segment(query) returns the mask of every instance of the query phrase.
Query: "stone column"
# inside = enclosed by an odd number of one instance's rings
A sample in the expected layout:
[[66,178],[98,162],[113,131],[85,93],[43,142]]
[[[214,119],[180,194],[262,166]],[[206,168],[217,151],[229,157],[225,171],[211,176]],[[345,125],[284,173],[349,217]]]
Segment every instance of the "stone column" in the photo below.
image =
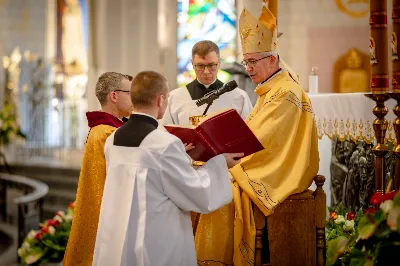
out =
[[90,31],[88,98],[88,110],[98,110],[100,107],[95,96],[95,86],[98,76],[107,71],[114,71],[135,76],[139,71],[148,70],[160,71],[160,51],[158,41],[158,0],[90,0]]

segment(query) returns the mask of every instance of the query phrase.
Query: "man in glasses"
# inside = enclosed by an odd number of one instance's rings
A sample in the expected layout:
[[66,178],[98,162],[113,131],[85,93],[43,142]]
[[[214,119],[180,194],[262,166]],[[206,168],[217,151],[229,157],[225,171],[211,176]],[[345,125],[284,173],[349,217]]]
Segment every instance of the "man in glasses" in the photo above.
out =
[[[234,206],[234,240],[229,245],[221,246],[221,239],[226,239],[227,235],[219,233],[226,231],[216,227],[208,228],[208,232],[203,232],[209,239],[208,246],[199,246],[202,257],[198,256],[200,265],[217,261],[222,265],[249,265],[254,263],[254,255],[256,231],[252,204],[254,204],[267,216],[271,215],[279,204],[292,194],[300,193],[308,189],[319,168],[318,139],[313,110],[308,96],[298,82],[297,76],[279,57],[277,49],[277,34],[276,19],[267,7],[263,7],[261,15],[258,19],[245,9],[242,11],[239,21],[239,29],[244,59],[242,63],[253,82],[257,84],[255,91],[258,96],[255,106],[245,121],[250,128],[263,145],[265,149],[255,154],[242,158],[241,162],[229,170],[234,180],[233,188]],[[268,247],[268,234],[264,232],[263,247]],[[226,256],[233,248],[233,257]],[[211,252],[215,248],[219,252]],[[268,254],[267,249],[262,255]],[[263,256],[267,261],[269,256]],[[232,226],[232,222],[227,225]]]
[[132,113],[132,103],[130,97],[131,76],[113,72],[106,72],[100,76],[96,84],[95,93],[101,105],[101,111],[95,111],[86,113],[90,130],[86,142],[79,180],[74,210],[74,216],[69,239],[65,255],[63,261],[63,266],[69,266],[92,265],[92,262],[102,197],[106,173],[106,163],[104,153],[104,147],[106,139],[118,128],[124,124],[123,119]]
[[[217,74],[220,67],[220,52],[218,47],[214,42],[207,40],[196,42],[192,49],[192,63],[196,76],[195,80],[183,87],[171,91],[170,95],[169,104],[163,120],[163,124],[179,124],[181,125],[190,124],[189,119],[190,116],[202,115],[207,105],[196,107],[195,101],[201,98],[206,94],[223,86],[223,82],[217,79]],[[215,100],[208,111],[208,113],[214,112],[229,107],[235,109],[244,119],[249,113],[252,107],[251,102],[246,92],[238,88],[232,91],[224,94]]]

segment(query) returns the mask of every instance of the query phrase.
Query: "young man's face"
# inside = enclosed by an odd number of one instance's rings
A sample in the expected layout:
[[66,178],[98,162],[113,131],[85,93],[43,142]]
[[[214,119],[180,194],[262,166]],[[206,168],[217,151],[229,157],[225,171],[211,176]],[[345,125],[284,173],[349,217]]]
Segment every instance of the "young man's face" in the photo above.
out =
[[192,64],[199,82],[205,85],[209,85],[216,79],[217,75],[220,65],[220,58],[218,57],[216,52],[213,51],[209,53],[206,56],[202,57],[196,54],[194,56],[192,59]]

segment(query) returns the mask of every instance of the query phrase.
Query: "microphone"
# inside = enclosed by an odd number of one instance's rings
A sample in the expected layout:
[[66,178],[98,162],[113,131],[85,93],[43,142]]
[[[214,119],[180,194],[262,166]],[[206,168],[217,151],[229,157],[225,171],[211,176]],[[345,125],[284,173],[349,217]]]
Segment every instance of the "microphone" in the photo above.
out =
[[208,93],[198,100],[197,99],[196,104],[198,107],[205,104],[210,104],[221,95],[225,93],[233,90],[238,87],[238,86],[235,80],[231,80],[233,81],[228,82],[225,84],[220,88],[212,91]]

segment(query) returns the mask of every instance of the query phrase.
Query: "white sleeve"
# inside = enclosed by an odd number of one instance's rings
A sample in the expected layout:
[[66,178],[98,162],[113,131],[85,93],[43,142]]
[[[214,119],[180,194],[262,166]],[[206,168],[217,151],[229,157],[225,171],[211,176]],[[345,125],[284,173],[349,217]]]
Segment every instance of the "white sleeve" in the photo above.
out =
[[232,191],[229,173],[226,163],[225,158],[221,155],[216,156],[208,161],[204,166],[194,169],[191,165],[190,159],[187,156],[183,144],[178,140],[170,143],[164,151],[161,161],[161,180],[166,195],[180,208],[186,211],[192,211],[200,213],[208,213],[226,205],[232,201]]
[[250,113],[253,108],[251,101],[247,93],[243,90],[243,97],[244,99],[241,114],[240,114],[243,119],[247,119],[246,118]]

